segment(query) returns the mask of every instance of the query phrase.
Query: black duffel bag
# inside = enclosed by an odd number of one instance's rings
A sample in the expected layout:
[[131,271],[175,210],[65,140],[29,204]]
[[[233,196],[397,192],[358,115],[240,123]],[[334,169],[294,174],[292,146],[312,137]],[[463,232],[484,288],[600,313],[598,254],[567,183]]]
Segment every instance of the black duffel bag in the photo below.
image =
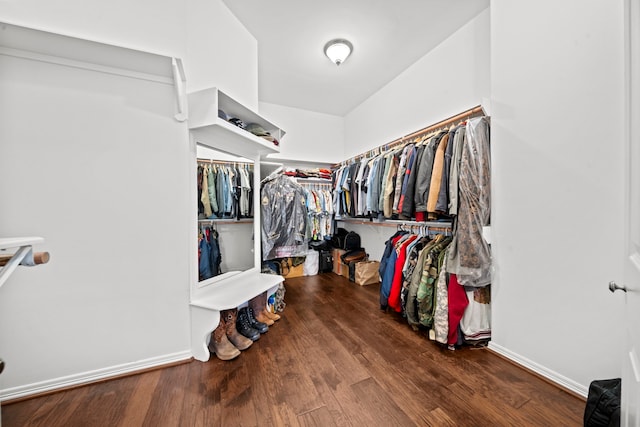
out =
[[620,427],[621,397],[621,378],[614,378],[616,379],[598,380],[592,381],[590,385],[588,395],[584,416],[584,427]]

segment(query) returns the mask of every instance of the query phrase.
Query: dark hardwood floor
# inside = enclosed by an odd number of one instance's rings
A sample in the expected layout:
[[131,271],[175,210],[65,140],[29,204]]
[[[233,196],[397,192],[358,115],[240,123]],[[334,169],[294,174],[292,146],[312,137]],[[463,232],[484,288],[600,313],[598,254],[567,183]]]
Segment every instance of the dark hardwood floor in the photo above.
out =
[[361,287],[331,273],[317,276],[286,280],[285,310],[281,319],[251,347],[233,361],[223,362],[214,357],[206,364],[196,361],[3,405],[1,426],[90,426],[444,426],[581,426],[585,402],[516,366],[485,349],[466,348],[450,351],[427,339],[423,333],[414,332],[398,314],[381,312],[378,307],[378,285]]

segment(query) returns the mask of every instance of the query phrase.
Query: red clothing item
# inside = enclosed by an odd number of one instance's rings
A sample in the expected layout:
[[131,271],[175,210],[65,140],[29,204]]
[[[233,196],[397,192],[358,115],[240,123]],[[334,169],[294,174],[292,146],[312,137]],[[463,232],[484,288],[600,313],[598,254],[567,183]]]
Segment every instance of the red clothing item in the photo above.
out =
[[388,302],[388,306],[392,308],[397,312],[402,312],[401,299],[401,293],[403,278],[402,270],[406,260],[407,251],[406,250],[408,245],[419,237],[416,235],[410,235],[406,240],[402,242],[398,248],[396,248],[397,256],[392,284],[389,295]]
[[422,221],[422,222],[426,221],[426,212],[417,212],[415,213],[416,217],[416,221]]
[[450,274],[448,288],[448,314],[449,324],[447,345],[455,345],[458,340],[458,327],[468,304],[468,298],[464,288],[457,280],[456,274]]

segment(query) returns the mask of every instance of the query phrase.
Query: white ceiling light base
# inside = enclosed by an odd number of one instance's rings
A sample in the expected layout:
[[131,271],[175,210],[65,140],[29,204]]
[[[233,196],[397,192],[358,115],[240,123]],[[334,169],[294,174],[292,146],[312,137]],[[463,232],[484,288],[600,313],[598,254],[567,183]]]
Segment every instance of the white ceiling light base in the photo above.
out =
[[335,39],[328,42],[324,47],[324,51],[327,57],[338,66],[346,60],[351,53],[353,49],[352,44],[348,41],[344,39]]

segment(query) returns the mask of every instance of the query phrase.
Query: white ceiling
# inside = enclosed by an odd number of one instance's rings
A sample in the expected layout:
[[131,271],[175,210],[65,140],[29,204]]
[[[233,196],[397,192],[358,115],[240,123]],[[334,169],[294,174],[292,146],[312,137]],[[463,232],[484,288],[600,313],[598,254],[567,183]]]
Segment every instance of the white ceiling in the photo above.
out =
[[[259,100],[261,101],[341,116],[345,115],[431,50],[471,19],[489,6],[489,0],[329,0],[320,1],[288,0],[223,0],[228,7],[258,41]],[[335,38],[345,38],[355,46],[352,55],[338,68],[323,53],[324,43]]]

